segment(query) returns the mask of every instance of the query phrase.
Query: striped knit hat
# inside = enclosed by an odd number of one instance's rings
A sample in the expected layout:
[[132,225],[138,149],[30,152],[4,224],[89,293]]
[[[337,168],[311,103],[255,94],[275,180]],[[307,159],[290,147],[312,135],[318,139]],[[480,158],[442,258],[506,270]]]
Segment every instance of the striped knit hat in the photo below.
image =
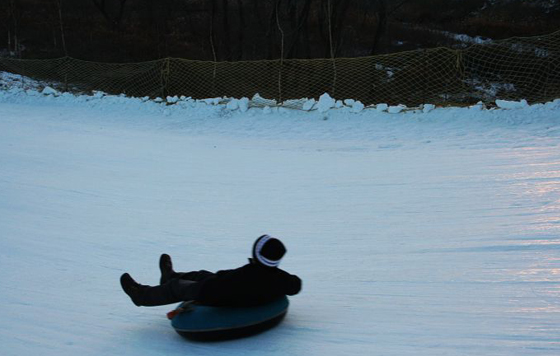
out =
[[268,235],[262,235],[254,242],[252,253],[254,261],[259,263],[264,266],[269,267],[277,267],[279,264],[281,259],[287,251],[285,247],[280,240],[277,239]]

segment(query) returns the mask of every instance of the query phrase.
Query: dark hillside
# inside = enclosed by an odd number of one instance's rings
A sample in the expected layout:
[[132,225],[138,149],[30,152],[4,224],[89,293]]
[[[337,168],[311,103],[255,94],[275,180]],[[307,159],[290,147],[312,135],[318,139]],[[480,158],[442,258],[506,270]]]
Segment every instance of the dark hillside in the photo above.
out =
[[494,39],[550,33],[560,29],[560,0],[402,0],[398,1],[378,0],[156,0],[0,0],[0,55],[21,58],[49,58],[67,56],[95,61],[116,62],[131,62],[151,60],[164,57],[176,57],[203,60],[229,61],[292,58],[354,57],[441,46],[464,47],[470,42],[453,37],[453,33]]

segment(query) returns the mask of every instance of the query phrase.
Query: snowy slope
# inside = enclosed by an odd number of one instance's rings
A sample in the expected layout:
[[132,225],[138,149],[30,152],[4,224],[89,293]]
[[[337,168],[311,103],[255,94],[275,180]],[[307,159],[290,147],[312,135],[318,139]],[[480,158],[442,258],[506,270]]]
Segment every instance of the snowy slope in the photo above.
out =
[[[307,112],[270,108],[251,108],[247,111],[195,102],[171,106],[129,98],[43,95],[35,91],[5,90],[0,92],[0,339],[2,355],[465,355],[559,355],[560,342],[560,101],[534,106],[502,104],[512,109],[453,108],[393,114],[367,109],[355,114],[351,108]],[[136,308],[121,291],[117,278],[126,271],[141,282],[154,284],[158,279],[157,259],[162,252],[171,253],[179,270],[233,268],[245,262],[254,239],[264,232],[282,238],[289,249],[282,267],[304,279],[303,293],[292,298],[289,316],[278,328],[250,339],[207,344],[184,341],[172,330],[164,315],[172,307]]]

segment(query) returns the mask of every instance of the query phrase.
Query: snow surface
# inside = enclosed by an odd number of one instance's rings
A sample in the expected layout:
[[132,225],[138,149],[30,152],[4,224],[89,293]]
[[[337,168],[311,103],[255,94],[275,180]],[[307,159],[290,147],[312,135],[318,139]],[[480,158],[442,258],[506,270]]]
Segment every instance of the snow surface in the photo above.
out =
[[[265,106],[235,110],[220,98],[207,103],[184,98],[174,104],[98,94],[86,96],[13,89],[6,83],[0,93],[0,340],[2,355],[436,355],[560,355],[560,101],[511,109],[460,108],[404,110],[391,114],[377,107],[354,113],[352,107],[308,112]],[[164,314],[172,307],[136,308],[120,289],[118,278],[125,271],[144,284],[158,282],[158,256],[170,252],[178,270],[234,268],[246,262],[253,240],[265,232],[283,239],[289,249],[281,267],[304,279],[302,294],[292,297],[289,315],[278,328],[251,338],[217,343],[186,342],[174,332]]]

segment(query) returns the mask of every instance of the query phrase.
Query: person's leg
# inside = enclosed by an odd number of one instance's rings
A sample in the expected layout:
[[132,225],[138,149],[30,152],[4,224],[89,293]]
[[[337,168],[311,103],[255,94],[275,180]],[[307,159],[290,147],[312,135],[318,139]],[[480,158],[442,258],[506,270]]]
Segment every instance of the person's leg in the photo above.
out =
[[121,276],[120,282],[122,287],[125,292],[132,300],[135,305],[140,306],[156,306],[170,304],[190,300],[196,300],[199,292],[199,287],[198,282],[180,279],[173,279],[159,286],[148,286],[137,283],[129,274],[126,273]]
[[161,273],[160,282],[160,286],[168,282],[173,279],[177,279],[194,281],[198,282],[203,280],[215,274],[208,271],[203,270],[190,272],[174,272],[172,262],[170,256],[166,254],[162,254],[160,257],[159,265]]
[[203,281],[209,277],[216,275],[212,272],[211,272],[204,270],[198,270],[200,271],[184,272],[176,272],[176,278],[183,280],[189,280],[197,282]]
[[173,269],[171,258],[170,256],[166,254],[161,254],[159,262],[159,266],[161,274],[160,281],[160,285],[164,284],[171,279],[176,278],[177,278],[177,274]]

